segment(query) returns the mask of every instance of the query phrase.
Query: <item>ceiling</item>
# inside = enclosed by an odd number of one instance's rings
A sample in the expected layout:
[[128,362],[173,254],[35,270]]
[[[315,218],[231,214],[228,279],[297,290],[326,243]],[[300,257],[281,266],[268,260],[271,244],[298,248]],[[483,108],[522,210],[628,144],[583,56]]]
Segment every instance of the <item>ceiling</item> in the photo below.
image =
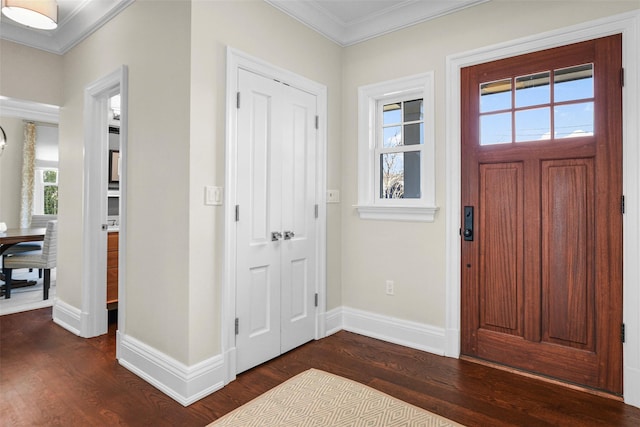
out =
[[[341,46],[348,46],[393,31],[485,2],[490,0],[263,0],[271,5],[298,20]],[[0,37],[12,41],[57,54],[63,54],[87,37],[135,1],[136,0],[58,0],[59,11],[58,28],[51,31],[32,29],[11,21],[2,15],[0,19]]]
[[342,46],[347,46],[419,23],[461,10],[491,0],[263,0],[310,27]]
[[54,30],[40,30],[27,27],[17,23],[1,15],[0,20],[0,38],[12,41],[56,54],[63,54],[87,37],[136,0],[57,0],[58,6],[58,27]]

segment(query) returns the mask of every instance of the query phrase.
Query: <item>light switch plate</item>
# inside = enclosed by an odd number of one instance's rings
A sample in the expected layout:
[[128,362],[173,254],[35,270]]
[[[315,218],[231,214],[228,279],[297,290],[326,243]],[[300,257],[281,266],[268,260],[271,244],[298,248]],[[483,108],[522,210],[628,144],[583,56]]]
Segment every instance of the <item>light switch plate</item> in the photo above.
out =
[[217,206],[222,205],[223,193],[223,188],[215,186],[205,186],[205,205],[212,205]]
[[339,190],[333,189],[329,189],[331,190],[327,190],[327,203],[339,203],[340,201],[340,194]]

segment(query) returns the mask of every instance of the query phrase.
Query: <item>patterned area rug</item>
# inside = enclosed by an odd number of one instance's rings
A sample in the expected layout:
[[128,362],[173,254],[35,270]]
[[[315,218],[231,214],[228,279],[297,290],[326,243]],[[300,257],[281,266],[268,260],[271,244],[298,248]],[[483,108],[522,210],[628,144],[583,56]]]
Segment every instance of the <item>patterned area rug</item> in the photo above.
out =
[[386,427],[405,426],[444,427],[461,425],[445,418],[411,405],[364,385],[320,370],[311,369],[292,378],[208,425],[208,427],[232,426],[237,427],[270,426],[321,426],[325,427],[354,426]]

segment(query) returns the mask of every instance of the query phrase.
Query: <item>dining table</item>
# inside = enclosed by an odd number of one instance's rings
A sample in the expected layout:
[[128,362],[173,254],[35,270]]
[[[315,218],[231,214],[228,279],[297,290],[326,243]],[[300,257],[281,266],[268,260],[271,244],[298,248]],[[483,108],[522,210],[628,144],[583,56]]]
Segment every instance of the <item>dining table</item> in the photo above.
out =
[[[0,233],[0,257],[9,249],[16,244],[24,242],[32,242],[43,241],[44,239],[46,228],[42,227],[36,228],[12,228]],[[31,285],[37,283],[33,281],[17,280],[12,280],[12,288]],[[3,281],[5,280],[4,274],[0,272],[0,280]]]

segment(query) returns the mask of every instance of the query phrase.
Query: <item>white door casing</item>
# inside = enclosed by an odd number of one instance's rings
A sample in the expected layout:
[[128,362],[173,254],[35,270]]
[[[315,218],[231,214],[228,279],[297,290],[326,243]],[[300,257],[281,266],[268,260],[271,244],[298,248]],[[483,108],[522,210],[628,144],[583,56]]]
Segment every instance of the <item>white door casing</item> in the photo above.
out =
[[[222,333],[227,383],[235,378],[236,373],[245,369],[261,357],[273,357],[312,339],[323,337],[325,333],[324,313],[326,305],[326,211],[325,207],[326,131],[326,87],[233,49],[229,48],[227,68],[227,131],[226,162],[225,275],[222,299],[223,322]],[[275,93],[279,109],[273,109],[269,120],[285,120],[288,124],[275,131],[272,139],[279,141],[267,150],[265,145],[253,152],[238,143],[242,132],[266,141],[268,132],[264,119],[259,127],[249,129],[240,117],[242,110],[237,108],[237,94],[241,75],[261,80],[261,88],[251,95],[256,97],[251,101],[245,93],[240,95],[240,105],[245,106],[254,101],[251,114],[266,117],[267,111],[273,106]],[[263,340],[269,344],[253,346],[261,349],[252,363],[236,355],[236,347],[244,345],[242,333],[249,331],[256,342]],[[241,251],[242,236],[251,237],[253,243],[246,249],[256,257],[253,267]],[[267,196],[249,192],[244,200],[241,188],[249,189],[250,183],[263,192],[270,192],[267,207]],[[293,237],[271,242],[271,232],[293,231]],[[251,229],[236,228],[236,204],[239,208],[239,218],[250,221]],[[243,183],[244,175],[240,169],[251,166],[255,178]],[[255,159],[261,155],[273,165],[270,176],[269,168]],[[313,144],[294,146],[293,140],[313,140]],[[239,333],[236,346],[235,318],[239,318]],[[247,306],[235,305],[244,293]],[[314,307],[314,293],[318,294],[318,308]],[[273,298],[268,308],[264,303],[267,298]],[[246,216],[257,206],[250,220]],[[260,308],[250,309],[251,303]]]
[[[84,103],[84,149],[83,236],[82,251],[84,261],[82,265],[82,302],[79,335],[87,338],[107,333],[108,313],[106,307],[106,241],[107,231],[102,229],[102,224],[106,224],[108,152],[108,120],[107,107],[109,98],[119,93],[121,98],[120,150],[121,160],[120,192],[121,196],[119,236],[122,243],[126,235],[126,161],[128,126],[128,67],[123,65],[104,77],[92,83],[85,88]],[[125,326],[124,294],[123,290],[126,267],[125,245],[120,243],[118,280],[119,292],[118,329],[123,331]]]

